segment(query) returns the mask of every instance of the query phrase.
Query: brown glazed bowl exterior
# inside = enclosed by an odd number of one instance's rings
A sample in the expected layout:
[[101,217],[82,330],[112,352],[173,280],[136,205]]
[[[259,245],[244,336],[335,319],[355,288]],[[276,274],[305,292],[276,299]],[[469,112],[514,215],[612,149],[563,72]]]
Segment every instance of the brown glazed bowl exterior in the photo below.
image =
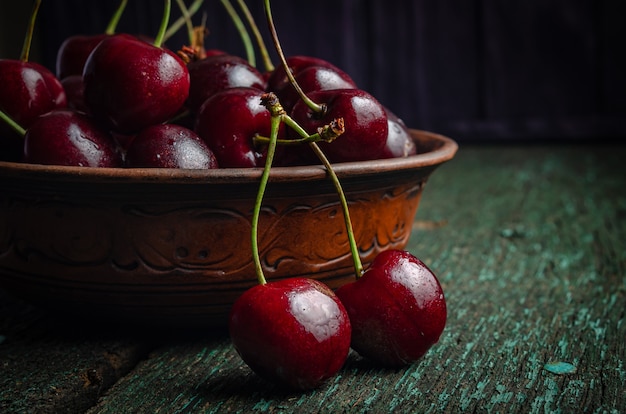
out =
[[[251,255],[251,214],[262,169],[179,170],[171,169],[123,169],[47,166],[0,162],[0,287],[36,305],[62,312],[63,317],[166,326],[191,327],[225,325],[231,305],[243,291],[257,283]],[[267,280],[297,276],[316,278],[335,288],[354,279],[354,273],[343,216],[338,197],[322,166],[272,168],[259,225],[259,248]],[[365,268],[381,250],[405,248],[424,185],[435,168],[453,158],[458,146],[453,140],[431,132],[412,130],[419,154],[405,158],[336,164],[335,169],[347,196],[355,235]]]

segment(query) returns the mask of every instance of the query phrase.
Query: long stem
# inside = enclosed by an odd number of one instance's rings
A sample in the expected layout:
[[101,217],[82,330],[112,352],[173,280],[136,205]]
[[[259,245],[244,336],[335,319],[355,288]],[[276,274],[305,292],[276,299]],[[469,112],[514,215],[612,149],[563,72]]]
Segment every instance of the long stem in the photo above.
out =
[[[174,22],[170,26],[165,33],[163,41],[165,41],[173,36],[181,27],[187,23],[185,16],[182,16]],[[201,7],[204,0],[196,0],[187,8],[188,14],[189,12],[190,17],[194,15]]]
[[258,227],[260,212],[265,191],[267,185],[276,148],[276,143],[278,135],[278,131],[281,121],[281,117],[272,115],[271,120],[271,128],[270,141],[268,146],[266,159],[258,190],[253,212],[251,232],[251,240],[252,252],[258,283],[262,285],[267,284],[263,271],[260,259],[258,243]]
[[110,35],[115,34],[118,24],[125,9],[126,8],[127,0],[121,0],[119,5],[109,22],[105,30],[105,34]]
[[256,67],[256,58],[252,41],[243,22],[232,5],[229,0],[220,0],[231,18],[237,29],[240,35],[246,51],[247,57],[248,62],[251,66]]
[[280,44],[271,12],[270,0],[265,0],[265,12],[269,27],[276,51],[279,57],[291,84],[296,90],[299,96],[312,111],[316,112],[320,112],[324,111],[324,106],[313,102],[303,91],[297,82],[288,66],[285,55]]
[[[308,144],[325,167],[339,197],[343,213],[351,254],[353,261],[356,277],[359,278],[363,273],[363,266],[360,257],[357,244],[355,238],[348,205],[343,189],[331,163],[319,147],[316,142],[308,142]],[[300,135],[304,137],[308,137],[307,132],[303,129],[288,115],[283,115],[282,118],[286,125],[292,128]],[[341,124],[343,127],[343,119]]]
[[238,4],[248,23],[257,42],[259,49],[266,71],[270,72],[274,70],[274,66],[270,58],[267,48],[257,25],[251,13],[244,0],[237,0]]
[[7,124],[21,136],[23,137],[27,131],[21,126],[7,114],[4,111],[0,110],[0,119],[4,121]]
[[194,41],[193,28],[193,24],[191,19],[191,15],[188,9],[184,3],[184,0],[176,0],[180,10],[183,18],[187,27],[188,38],[189,40],[190,45],[192,45]]
[[41,4],[41,0],[36,0],[33,6],[28,26],[21,53],[20,60],[23,62],[27,62],[29,59],[30,50],[34,31],[37,15]]
[[167,29],[171,12],[171,0],[164,0],[164,11],[162,20],[157,35],[153,44],[157,47],[161,47],[163,43],[165,33]]

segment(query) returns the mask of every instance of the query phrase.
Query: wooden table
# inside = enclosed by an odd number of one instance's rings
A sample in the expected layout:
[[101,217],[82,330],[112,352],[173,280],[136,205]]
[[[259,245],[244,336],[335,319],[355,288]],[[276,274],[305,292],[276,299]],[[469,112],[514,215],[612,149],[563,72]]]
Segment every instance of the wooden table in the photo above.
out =
[[339,374],[319,389],[305,393],[284,392],[258,378],[241,362],[223,331],[186,334],[171,332],[129,332],[120,329],[72,326],[1,292],[0,296],[0,413],[86,412],[90,413],[261,412],[356,412],[534,412],[620,413],[626,410],[624,384],[626,380],[626,146],[546,145],[461,146],[456,158],[436,171],[426,187],[407,249],[424,260],[438,275],[448,298],[449,320],[441,340],[420,362],[404,369],[383,370],[352,354]]

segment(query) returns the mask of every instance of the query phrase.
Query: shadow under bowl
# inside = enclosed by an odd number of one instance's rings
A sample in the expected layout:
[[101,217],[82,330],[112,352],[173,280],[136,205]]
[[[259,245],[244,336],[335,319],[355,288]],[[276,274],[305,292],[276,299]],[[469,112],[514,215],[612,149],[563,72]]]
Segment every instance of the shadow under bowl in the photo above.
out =
[[[177,170],[173,169],[123,169],[50,166],[0,162],[0,287],[35,305],[61,312],[64,318],[103,320],[133,324],[182,327],[224,326],[232,304],[241,293],[256,283],[250,243],[251,215],[262,169]],[[322,165],[272,168],[259,224],[259,249],[267,280],[298,276],[314,277],[335,289],[355,277],[342,211],[337,194]],[[452,139],[430,132],[411,129],[419,153],[411,157],[337,164],[333,165],[348,199],[351,218],[362,261],[365,267],[383,250],[404,248],[409,239],[415,214],[427,179],[437,167],[454,157],[458,147]]]

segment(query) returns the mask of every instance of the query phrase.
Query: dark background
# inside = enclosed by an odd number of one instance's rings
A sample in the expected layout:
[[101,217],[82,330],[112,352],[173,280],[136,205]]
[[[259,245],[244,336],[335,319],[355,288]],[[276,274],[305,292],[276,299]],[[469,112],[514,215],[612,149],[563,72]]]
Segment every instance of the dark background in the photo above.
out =
[[[358,84],[403,118],[409,126],[447,134],[460,142],[538,140],[570,141],[616,139],[626,136],[626,30],[624,24],[626,4],[623,0],[536,0],[526,1],[496,0],[326,0],[310,1],[272,0],[272,8],[280,39],[287,55],[302,54],[325,58],[348,72]],[[44,0],[38,21],[35,57],[53,70],[58,46],[69,35],[103,32],[118,1]],[[210,33],[206,47],[216,47],[246,57],[240,38],[219,0],[205,0],[204,9]],[[130,0],[117,30],[155,36],[164,6],[159,0]],[[7,0],[0,0],[2,44],[17,45],[18,55],[31,4],[18,6]],[[261,0],[248,3],[264,35],[268,33]],[[185,32],[168,41],[169,48],[178,49],[186,40]],[[26,9],[26,16],[8,15],[12,8]],[[176,2],[172,2],[172,21],[179,16]],[[193,20],[199,24],[203,13],[198,13]]]

